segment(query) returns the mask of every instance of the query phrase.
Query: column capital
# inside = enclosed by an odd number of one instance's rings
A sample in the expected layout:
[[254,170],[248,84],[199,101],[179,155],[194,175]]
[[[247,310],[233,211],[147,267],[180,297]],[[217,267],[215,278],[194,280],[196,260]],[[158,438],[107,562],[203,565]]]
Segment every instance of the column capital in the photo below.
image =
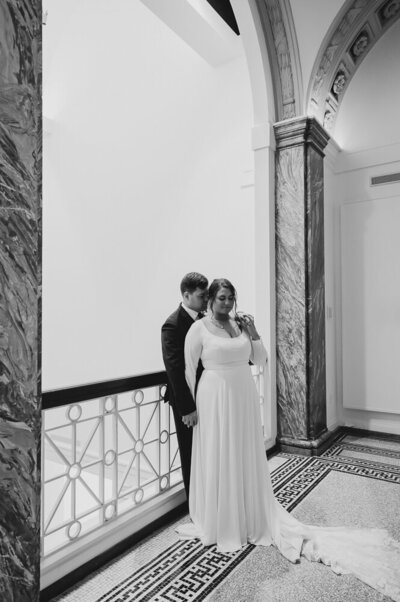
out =
[[304,116],[278,122],[274,126],[276,145],[277,150],[285,148],[307,144],[312,145],[321,156],[324,156],[323,151],[329,141],[330,136],[318,121],[313,117]]

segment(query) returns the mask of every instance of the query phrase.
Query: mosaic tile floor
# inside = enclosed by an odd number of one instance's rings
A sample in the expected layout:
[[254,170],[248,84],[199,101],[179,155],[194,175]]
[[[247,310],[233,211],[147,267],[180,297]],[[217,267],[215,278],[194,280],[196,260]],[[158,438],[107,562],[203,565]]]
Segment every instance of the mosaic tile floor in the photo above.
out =
[[[210,602],[376,602],[390,600],[349,575],[338,577],[329,568],[303,560],[298,566],[290,564],[273,547],[265,548],[249,545],[238,552],[230,554],[217,554],[215,547],[203,548],[198,541],[177,541],[174,529],[180,523],[188,521],[184,518],[166,527],[61,596],[55,598],[54,602],[196,602],[203,600]],[[322,456],[312,458],[285,453],[281,453],[269,461],[274,490],[279,501],[300,520],[308,524],[384,527],[400,541],[400,519],[398,515],[400,504],[400,443],[398,438],[392,441],[375,437],[363,438],[343,434]]]

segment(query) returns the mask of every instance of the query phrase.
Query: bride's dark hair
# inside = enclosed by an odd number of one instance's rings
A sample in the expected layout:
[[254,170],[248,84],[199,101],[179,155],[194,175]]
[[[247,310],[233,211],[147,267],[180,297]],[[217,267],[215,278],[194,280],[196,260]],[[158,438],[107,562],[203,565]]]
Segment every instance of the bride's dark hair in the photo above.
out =
[[234,297],[234,312],[236,315],[237,301],[237,293],[235,288],[229,280],[225,278],[217,278],[219,279],[214,279],[210,285],[208,293],[208,300],[209,308],[211,309],[214,302],[218,293],[221,288],[227,288]]

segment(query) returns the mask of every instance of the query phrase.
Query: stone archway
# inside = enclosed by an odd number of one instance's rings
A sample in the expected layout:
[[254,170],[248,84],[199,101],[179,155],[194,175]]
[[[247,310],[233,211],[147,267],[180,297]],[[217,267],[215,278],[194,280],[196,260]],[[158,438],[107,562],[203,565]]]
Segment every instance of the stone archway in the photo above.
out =
[[300,59],[292,13],[289,0],[256,0],[257,7],[263,29],[265,44],[267,48],[273,76],[273,88],[274,92],[276,121],[286,120],[303,114],[302,100],[303,96],[303,85],[300,66]]
[[315,116],[329,133],[333,134],[337,114],[350,81],[354,76],[361,63],[373,47],[386,32],[400,17],[400,0],[384,0],[372,3],[367,0],[347,0],[333,23],[322,44],[313,68],[307,94],[307,114]]

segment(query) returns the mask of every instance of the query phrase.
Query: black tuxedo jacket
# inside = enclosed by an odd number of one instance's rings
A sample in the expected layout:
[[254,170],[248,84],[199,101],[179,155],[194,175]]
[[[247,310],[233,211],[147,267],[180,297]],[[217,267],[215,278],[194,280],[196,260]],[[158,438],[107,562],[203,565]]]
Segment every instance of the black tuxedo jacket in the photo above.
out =
[[[186,381],[185,374],[184,344],[186,335],[190,327],[193,323],[193,320],[186,310],[180,305],[177,310],[170,315],[163,325],[161,331],[162,353],[168,379],[167,390],[164,399],[176,408],[181,416],[189,414],[196,410],[196,405]],[[197,372],[197,380],[202,372],[201,362]]]

